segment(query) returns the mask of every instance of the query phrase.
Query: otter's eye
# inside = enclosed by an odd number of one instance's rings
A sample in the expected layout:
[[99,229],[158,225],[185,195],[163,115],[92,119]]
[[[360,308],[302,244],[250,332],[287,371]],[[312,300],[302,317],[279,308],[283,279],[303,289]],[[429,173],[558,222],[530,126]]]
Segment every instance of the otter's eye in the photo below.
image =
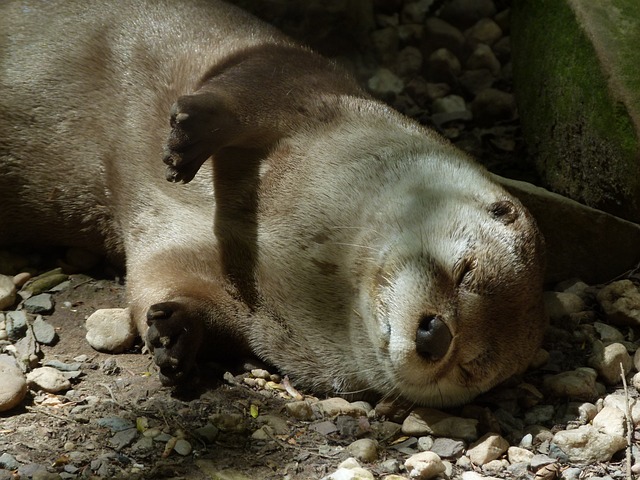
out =
[[507,200],[495,202],[489,206],[489,212],[491,216],[505,225],[508,225],[514,222],[518,217],[518,211],[516,206],[512,202]]
[[464,283],[468,282],[471,278],[473,272],[477,266],[478,261],[474,258],[463,258],[456,263],[454,267],[454,276],[455,282],[458,287]]

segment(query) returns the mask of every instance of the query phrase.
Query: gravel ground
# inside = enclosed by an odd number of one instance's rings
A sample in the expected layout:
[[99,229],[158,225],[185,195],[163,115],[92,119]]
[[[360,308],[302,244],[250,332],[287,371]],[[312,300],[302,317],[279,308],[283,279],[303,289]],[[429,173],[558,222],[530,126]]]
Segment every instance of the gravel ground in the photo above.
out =
[[[575,279],[553,287],[546,295],[552,323],[539,356],[527,373],[497,388],[464,407],[443,412],[399,404],[352,402],[314,397],[297,391],[276,373],[254,366],[232,373],[210,369],[211,376],[189,391],[173,391],[161,387],[149,356],[143,353],[139,340],[119,356],[94,351],[85,340],[84,322],[96,309],[125,307],[122,280],[80,251],[0,252],[0,292],[0,360],[0,480],[21,478],[46,479],[74,478],[311,479],[505,478],[542,479],[628,478],[640,472],[636,427],[640,422],[638,393],[640,358],[637,352],[640,303],[639,278],[632,274],[609,285],[586,285]],[[375,95],[439,131],[498,173],[530,179],[510,84],[507,2],[473,0],[473,8],[452,8],[469,2],[450,0],[429,11],[429,2],[380,2],[365,37],[357,26],[341,31],[322,27],[350,14],[340,6],[329,4],[327,18],[315,14],[310,21],[274,2],[256,3],[256,9],[278,14],[274,21],[292,34],[314,30],[309,43],[346,63]],[[92,275],[53,270],[59,264],[78,266]],[[344,41],[344,31],[353,36],[351,44]],[[346,53],[340,45],[356,45]],[[30,276],[49,272],[35,281]],[[622,386],[621,367],[628,387]]]

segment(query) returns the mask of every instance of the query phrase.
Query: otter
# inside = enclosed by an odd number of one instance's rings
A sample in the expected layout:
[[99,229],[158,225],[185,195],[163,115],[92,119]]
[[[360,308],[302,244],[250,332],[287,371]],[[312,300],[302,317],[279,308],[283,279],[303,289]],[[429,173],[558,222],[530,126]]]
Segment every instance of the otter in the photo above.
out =
[[295,385],[321,394],[398,396],[423,405],[442,406],[460,404],[526,368],[539,346],[546,324],[542,295],[545,243],[530,213],[482,168],[440,136],[371,97],[340,67],[233,6],[211,0],[108,0],[89,6],[83,1],[4,1],[0,7],[2,73],[0,83],[0,243],[54,244],[99,249],[126,262],[128,303],[132,321],[152,351],[163,384],[180,384],[205,359],[223,360],[252,353],[290,376]]

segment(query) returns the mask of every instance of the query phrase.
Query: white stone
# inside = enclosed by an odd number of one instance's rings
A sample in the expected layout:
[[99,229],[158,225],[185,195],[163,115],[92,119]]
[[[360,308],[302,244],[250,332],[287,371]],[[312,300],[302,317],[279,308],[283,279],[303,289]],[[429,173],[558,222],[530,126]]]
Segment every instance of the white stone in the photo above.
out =
[[487,476],[485,476],[479,473],[470,471],[466,471],[462,473],[461,478],[463,480],[501,480],[497,477]]
[[589,358],[589,365],[593,367],[598,373],[603,381],[610,385],[615,385],[621,382],[621,363],[624,370],[625,374],[629,373],[633,367],[633,361],[626,348],[622,343],[613,343],[605,346],[600,340],[593,343],[593,350],[592,354]]
[[340,464],[337,470],[321,480],[374,480],[373,474],[367,470],[361,467],[359,463],[353,458],[348,458]]
[[482,467],[482,472],[491,475],[495,475],[499,474],[505,470],[509,466],[509,462],[505,459],[498,459],[487,462]]
[[20,369],[14,366],[0,361],[0,413],[11,409],[18,405],[24,398],[27,392],[27,383]]
[[585,302],[577,295],[572,293],[548,291],[544,293],[544,300],[546,309],[551,321],[560,321],[565,318],[569,317],[570,314],[580,312],[586,309]]
[[87,331],[86,338],[89,344],[98,351],[114,353],[120,353],[132,347],[136,337],[137,333],[130,316],[129,309],[111,308],[113,309],[103,309],[97,310],[87,318],[85,325]]
[[598,429],[590,425],[584,425],[576,429],[560,431],[555,434],[552,441],[559,449],[566,454],[570,462],[583,463],[607,462],[618,451],[626,447],[627,442],[624,437],[608,435],[599,431]]
[[534,453],[524,448],[514,446],[510,446],[507,451],[507,458],[511,464],[518,463],[530,463],[534,455]]
[[351,403],[340,397],[335,397],[324,400],[318,402],[317,405],[321,413],[326,416],[331,417],[342,414],[343,415],[348,415],[356,417],[361,416],[367,416],[367,410],[362,406],[356,403]]
[[509,447],[509,442],[499,435],[495,433],[487,433],[470,446],[466,453],[473,463],[477,465],[483,465],[502,456],[506,452]]
[[451,416],[438,410],[424,407],[414,409],[402,424],[402,431],[405,435],[412,436],[417,436],[434,435],[440,437],[455,438],[470,441],[477,439],[477,420]]
[[14,305],[16,298],[16,287],[13,280],[13,277],[6,276],[4,275],[0,275],[0,310],[4,310]]
[[286,412],[291,416],[299,420],[311,420],[315,417],[311,402],[307,400],[303,400],[301,401],[293,401],[286,404],[285,407]]
[[[627,402],[626,398],[624,394],[615,394],[615,393],[606,396],[603,401],[603,407],[611,407],[616,408],[624,413],[627,411]],[[631,410],[631,415],[634,425],[640,424],[640,402],[635,398],[628,398],[629,409]]]
[[605,406],[595,417],[592,422],[593,426],[603,433],[624,437],[626,433],[626,421],[624,412],[615,407],[609,406]]
[[402,92],[404,88],[404,82],[390,70],[386,68],[379,68],[373,76],[368,81],[368,87],[372,92],[383,96],[393,94],[398,94]]
[[30,387],[38,390],[42,390],[51,393],[56,393],[70,388],[71,386],[70,382],[61,372],[54,368],[50,367],[41,367],[35,369],[27,374],[27,382]]
[[404,464],[409,474],[411,479],[428,480],[436,477],[445,472],[446,468],[439,456],[435,453],[426,451],[415,454],[407,459]]

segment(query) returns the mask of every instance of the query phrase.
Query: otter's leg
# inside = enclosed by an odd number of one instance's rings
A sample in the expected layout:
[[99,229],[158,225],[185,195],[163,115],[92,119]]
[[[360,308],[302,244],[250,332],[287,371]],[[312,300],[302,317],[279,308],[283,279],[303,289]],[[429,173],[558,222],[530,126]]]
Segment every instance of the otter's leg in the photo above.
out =
[[[134,271],[128,278],[131,316],[139,332],[153,353],[154,361],[160,369],[160,380],[165,386],[182,383],[189,378],[199,361],[210,360],[225,363],[250,356],[250,350],[244,333],[249,313],[247,308],[235,298],[232,289],[213,274],[204,275],[200,274],[192,275],[181,264],[169,265],[156,263],[149,268]],[[135,273],[144,271],[144,277]]]

